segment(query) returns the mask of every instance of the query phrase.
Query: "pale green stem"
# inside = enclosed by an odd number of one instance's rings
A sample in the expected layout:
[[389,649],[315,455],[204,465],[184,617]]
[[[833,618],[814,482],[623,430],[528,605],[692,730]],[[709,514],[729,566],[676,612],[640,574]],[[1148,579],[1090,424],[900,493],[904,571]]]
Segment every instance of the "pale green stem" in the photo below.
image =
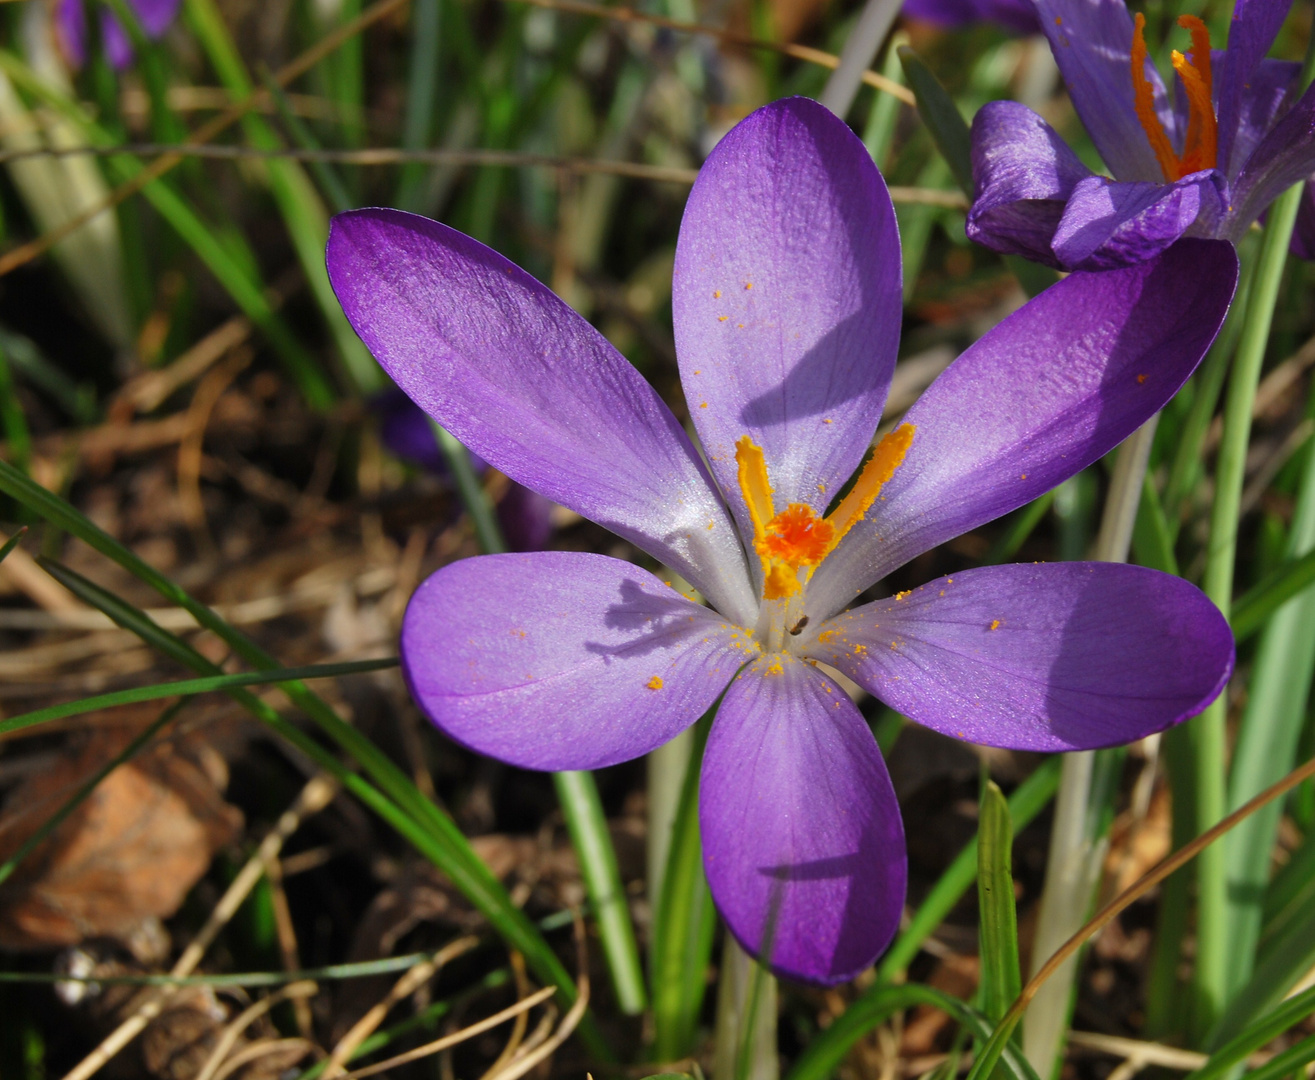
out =
[[647,890],[652,910],[656,911],[661,897],[674,824],[694,741],[694,733],[692,727],[648,754],[647,761]]
[[[1107,839],[1091,833],[1089,824],[1094,752],[1075,752],[1064,756],[1051,836],[1047,871],[1033,949],[1032,974],[1081,926],[1087,916],[1099,878]],[[1158,413],[1130,436],[1119,451],[1093,555],[1096,560],[1122,563],[1126,561],[1158,419]],[[1056,1069],[1069,1019],[1078,959],[1076,955],[1051,976],[1045,993],[1035,999],[1027,1014],[1023,1032],[1023,1052],[1041,1079],[1046,1080]]]
[[[1240,508],[1255,395],[1301,193],[1299,185],[1281,196],[1270,209],[1238,349],[1228,387],[1216,471],[1215,498],[1211,514],[1210,541],[1202,589],[1227,617],[1231,609]],[[1198,1038],[1212,1026],[1227,994],[1228,922],[1226,845],[1216,844],[1203,851],[1197,862],[1198,895],[1197,954],[1194,981],[1192,1032]],[[1187,728],[1196,783],[1196,827],[1199,832],[1214,826],[1226,813],[1226,692]]]
[[777,1023],[777,986],[775,978],[745,953],[729,932],[725,938],[719,979],[713,1072],[714,1080],[779,1080],[780,1066],[776,1043]]
[[819,102],[842,119],[847,115],[862,84],[863,75],[873,62],[878,49],[899,11],[901,0],[867,0],[858,20],[850,34],[841,53],[839,65],[830,76],[819,98]]
[[620,1011],[626,1015],[637,1015],[646,1007],[645,987],[626,896],[597,788],[591,772],[555,772],[554,782],[598,924],[599,935],[612,978]]

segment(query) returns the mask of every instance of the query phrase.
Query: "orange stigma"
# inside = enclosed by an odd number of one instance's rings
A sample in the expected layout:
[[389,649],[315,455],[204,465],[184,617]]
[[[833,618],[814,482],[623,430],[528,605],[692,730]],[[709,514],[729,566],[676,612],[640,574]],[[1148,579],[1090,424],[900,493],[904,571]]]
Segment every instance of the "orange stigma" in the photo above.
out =
[[1177,24],[1191,33],[1192,47],[1188,57],[1176,50],[1171,54],[1172,65],[1179,75],[1188,102],[1188,124],[1181,155],[1176,153],[1155,110],[1154,87],[1146,76],[1147,47],[1144,38],[1145,16],[1138,12],[1134,18],[1134,34],[1131,49],[1131,75],[1136,113],[1167,182],[1173,182],[1191,173],[1215,167],[1217,155],[1217,122],[1212,101],[1212,76],[1209,32],[1204,23],[1195,16],[1181,15]]
[[764,581],[763,599],[781,600],[799,593],[813,570],[837,547],[841,540],[864,517],[906,455],[916,429],[906,423],[883,438],[860,473],[852,489],[832,514],[823,519],[809,504],[791,503],[782,511],[775,512],[763,451],[747,435],[736,441],[737,476],[754,529],[754,549],[761,561]]

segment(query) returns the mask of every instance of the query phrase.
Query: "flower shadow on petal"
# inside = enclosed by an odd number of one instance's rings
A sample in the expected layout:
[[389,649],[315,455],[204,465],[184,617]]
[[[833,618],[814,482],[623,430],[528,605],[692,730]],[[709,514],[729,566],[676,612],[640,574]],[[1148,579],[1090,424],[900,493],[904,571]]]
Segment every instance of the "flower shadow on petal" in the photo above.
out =
[[619,582],[620,599],[604,608],[603,622],[606,627],[624,633],[633,633],[634,637],[619,643],[584,642],[584,649],[591,653],[607,657],[624,655],[628,657],[640,656],[659,648],[665,649],[689,636],[706,635],[708,629],[705,621],[691,615],[691,603],[673,591],[669,598],[656,597],[642,589],[635,580],[624,579]]

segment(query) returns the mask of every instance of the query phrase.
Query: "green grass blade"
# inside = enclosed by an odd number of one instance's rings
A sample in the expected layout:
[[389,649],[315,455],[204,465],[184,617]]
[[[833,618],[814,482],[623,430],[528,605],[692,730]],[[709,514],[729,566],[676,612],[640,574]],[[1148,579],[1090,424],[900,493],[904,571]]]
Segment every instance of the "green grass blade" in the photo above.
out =
[[980,803],[978,838],[979,951],[981,968],[981,1012],[994,1024],[1000,1020],[1021,990],[1017,926],[1012,873],[1012,853],[1013,831],[1006,799],[998,786],[989,779],[983,787]]
[[[420,150],[430,147],[435,127],[434,116],[438,93],[438,77],[441,66],[442,0],[414,0],[411,6],[412,20],[412,39],[402,143],[406,150]],[[419,212],[423,209],[427,170],[420,163],[409,163],[401,168],[394,204],[401,209]]]
[[437,445],[456,485],[464,507],[470,518],[482,551],[487,554],[504,553],[508,548],[491,501],[474,469],[469,452],[459,440],[431,418],[430,425]]
[[[292,109],[286,93],[263,64],[260,71],[262,82],[274,103],[281,122],[295,143],[302,149],[316,151],[322,147],[311,130]],[[329,161],[318,160],[307,163],[336,214],[354,208],[355,202],[350,196],[338,172]]]
[[1139,565],[1178,575],[1178,564],[1174,549],[1174,533],[1169,523],[1152,477],[1148,472],[1143,479],[1142,493],[1132,535],[1132,550]]
[[9,457],[15,466],[26,472],[29,467],[31,455],[31,438],[25,412],[15,390],[10,365],[4,349],[0,345],[0,423],[7,441]]
[[23,526],[7,541],[0,548],[0,562],[3,562],[6,557],[15,549],[27,531],[27,527]]
[[89,797],[104,779],[146,747],[164,727],[174,720],[190,699],[186,698],[165,708],[157,719],[130,741],[128,745],[100,768],[77,789],[13,854],[0,865],[0,884],[7,880],[18,866],[42,843]]
[[642,970],[627,899],[597,788],[593,775],[585,770],[554,773],[554,782],[598,924],[600,938],[620,1010],[624,1015],[638,1015],[647,1005]]
[[1294,919],[1298,919],[1315,904],[1315,833],[1308,833],[1301,844],[1277,873],[1265,893],[1263,927],[1259,946],[1263,957],[1271,943],[1285,932]]
[[[985,1041],[992,1036],[992,1022],[963,1002],[930,987],[917,984],[894,985],[878,984],[856,1001],[820,1035],[812,1040],[788,1074],[785,1080],[827,1080],[836,1070],[854,1043],[894,1013],[920,1005],[931,1005],[950,1016],[975,1038]],[[1014,1080],[1036,1080],[1036,1074],[1015,1047],[1001,1044],[998,1062],[1001,1066],[1001,1076]]]
[[1294,996],[1263,1016],[1248,1024],[1235,1036],[1212,1053],[1207,1063],[1195,1072],[1189,1074],[1184,1080],[1219,1080],[1229,1074],[1253,1052],[1271,1041],[1290,1027],[1315,1011],[1315,986]]
[[983,565],[994,565],[1011,561],[1051,508],[1054,498],[1053,489],[1013,513],[1004,531],[994,543],[983,560]]
[[[183,695],[189,696],[237,687],[274,684],[284,681],[335,677],[385,669],[397,666],[397,658],[384,658],[374,660],[230,674],[130,688],[46,707],[0,721],[0,735],[54,720],[107,708]],[[47,561],[47,567],[56,578],[62,574],[63,568]]]
[[1286,1076],[1301,1077],[1305,1075],[1304,1066],[1315,1059],[1315,1035],[1311,1035],[1276,1056],[1264,1065],[1243,1074],[1243,1080],[1280,1080]]
[[[1285,775],[1296,763],[1299,742],[1305,722],[1315,664],[1315,588],[1308,588],[1276,611],[1263,631],[1250,677],[1248,699],[1234,749],[1229,780],[1229,810],[1234,810]],[[1283,807],[1276,802],[1252,815],[1227,838],[1228,954],[1226,960],[1230,991],[1238,989],[1251,974],[1262,925],[1264,891],[1270,877],[1271,858]],[[1289,536],[1289,563],[1315,555],[1315,450],[1309,450]]]
[[[878,167],[884,171],[886,161],[895,132],[901,103],[894,95],[881,90],[873,89],[873,100],[863,134],[863,142]],[[908,44],[908,35],[898,30],[891,38],[883,64],[882,75],[894,82],[903,83],[903,69],[898,51]]]
[[[271,192],[277,204],[308,283],[337,346],[340,357],[358,392],[371,393],[384,385],[383,374],[342,313],[328,279],[324,256],[328,232],[328,215],[317,191],[299,162],[270,157],[266,162]],[[224,86],[240,101],[252,92],[253,84],[223,18],[213,0],[186,0],[186,16]],[[249,112],[241,120],[249,142],[258,149],[273,150],[281,148],[277,136],[262,117]]]
[[[141,193],[189,246],[230,295],[241,310],[261,330],[308,404],[317,409],[328,408],[335,396],[315,360],[273,308],[245,260],[236,256],[228,241],[207,225],[166,180],[156,180],[144,186]],[[6,50],[0,49],[0,67],[11,80],[73,121],[90,143],[100,146],[115,145],[111,135],[84,115],[80,107],[36,77],[28,66]],[[135,179],[145,168],[137,158],[124,154],[111,156],[105,161],[115,181],[125,182]]]
[[675,1061],[692,1053],[696,1043],[697,1026],[705,994],[715,926],[715,912],[703,870],[697,807],[701,759],[716,706],[693,728],[693,742],[673,824],[661,892],[654,915],[651,976],[654,1023],[654,1053],[660,1061]]
[[[335,742],[361,766],[378,786],[355,784],[351,773],[315,742],[243,689],[230,690],[247,708],[340,779],[438,865],[512,946],[521,950],[539,977],[560,987],[567,1001],[574,998],[574,983],[541,934],[509,896],[448,815],[424,796],[407,776],[383,752],[298,681],[283,684],[284,691]],[[174,603],[187,609],[204,628],[211,630],[252,666],[266,671],[280,666],[259,646],[155,570],[62,499],[38,485],[6,463],[0,461],[0,488],[64,531],[84,541]],[[86,581],[85,585],[113,610],[87,600],[167,654],[206,676],[224,674],[184,642],[155,625],[146,615]],[[580,1029],[595,1055],[609,1056],[588,1015]]]
[[1284,997],[1315,965],[1315,908],[1308,907],[1271,940],[1251,972],[1249,980],[1233,995],[1226,1010],[1210,1033],[1207,1048],[1217,1047],[1234,1038],[1257,1018],[1278,1006]]
[[[977,840],[973,839],[959,854],[943,874],[880,963],[877,970],[879,985],[902,977],[908,965],[917,954],[922,944],[936,929],[967,890],[972,886],[977,870]],[[1058,783],[1061,761],[1060,756],[1051,756],[1012,793],[1008,800],[1008,810],[1018,830],[1026,827],[1054,796]],[[818,1038],[826,1039],[829,1030]]]
[[1246,593],[1234,605],[1230,621],[1235,638],[1239,642],[1248,638],[1263,627],[1268,620],[1285,604],[1315,584],[1315,548],[1300,556],[1284,563]]
[[971,140],[969,127],[959,110],[958,106],[936,77],[913,49],[906,46],[898,49],[898,56],[903,66],[906,78],[916,97],[918,113],[929,131],[938,149],[950,168],[957,186],[971,199],[974,193],[971,162]]

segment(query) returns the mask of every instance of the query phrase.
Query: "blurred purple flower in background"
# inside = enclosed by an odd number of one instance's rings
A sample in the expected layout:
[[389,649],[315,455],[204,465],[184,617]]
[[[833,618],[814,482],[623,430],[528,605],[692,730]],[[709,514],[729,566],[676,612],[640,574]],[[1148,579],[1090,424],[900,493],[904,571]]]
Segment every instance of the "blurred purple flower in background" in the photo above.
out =
[[[1032,500],[1106,453],[1165,404],[1201,359],[1226,311],[1236,281],[1237,259],[1228,243],[1187,240],[1150,262],[1115,273],[1071,276],[1002,322],[955,362],[868,457],[894,369],[901,323],[900,244],[887,188],[861,143],[827,109],[798,97],[763,107],[733,129],[708,157],[689,198],[678,242],[672,303],[681,378],[707,465],[658,394],[604,338],[539,282],[478,242],[425,218],[374,208],[336,217],[327,249],[330,277],[348,318],[395,381],[438,421],[506,474],[609,528],[690,581],[713,607],[693,603],[643,568],[597,554],[562,552],[477,557],[443,567],[417,590],[406,613],[400,651],[414,698],[443,731],[470,748],[530,769],[592,769],[637,757],[673,737],[722,698],[702,762],[700,819],[708,883],[731,932],[782,976],[824,984],[848,979],[871,963],[897,929],[905,895],[906,859],[900,812],[880,752],[862,715],[821,664],[833,666],[907,716],[953,738],[1051,752],[1124,743],[1192,716],[1216,696],[1232,668],[1232,637],[1222,616],[1192,584],[1147,569],[1098,563],[979,567],[845,612],[855,597],[918,554]],[[857,469],[851,493],[830,507]]]
[[[447,465],[439,449],[428,416],[401,390],[395,387],[376,395],[369,404],[378,419],[381,441],[391,453],[430,472],[447,477]],[[512,481],[495,508],[498,521],[509,549],[516,552],[539,551],[547,547],[554,530],[552,517],[555,505],[551,500]],[[472,463],[477,472],[483,473],[488,464],[477,455],[472,455]]]
[[1133,22],[1122,0],[1035,0],[1035,7],[1078,114],[1114,178],[1093,174],[1040,116],[1018,102],[992,101],[978,112],[971,131],[976,198],[967,217],[968,236],[993,250],[1018,255],[1061,269],[1106,270],[1154,257],[1183,235],[1237,240],[1283,190],[1315,172],[1315,89],[1299,96],[1299,65],[1265,58],[1292,0],[1237,0],[1226,52],[1211,52],[1208,31],[1198,18],[1182,15],[1178,24],[1191,32],[1191,53],[1172,53],[1178,78],[1172,107],[1155,67],[1148,62],[1141,14]]
[[956,28],[982,22],[992,23],[1019,35],[1037,34],[1041,32],[1033,0],[905,0],[901,10],[905,16],[945,28]]
[[[55,12],[56,33],[65,56],[74,67],[81,68],[87,62],[88,42],[87,12],[84,0],[57,0]],[[127,33],[118,19],[106,8],[97,5],[100,15],[100,37],[105,56],[116,70],[126,68],[133,61],[133,50]],[[177,16],[181,0],[128,0],[148,37],[155,40],[162,36]]]

